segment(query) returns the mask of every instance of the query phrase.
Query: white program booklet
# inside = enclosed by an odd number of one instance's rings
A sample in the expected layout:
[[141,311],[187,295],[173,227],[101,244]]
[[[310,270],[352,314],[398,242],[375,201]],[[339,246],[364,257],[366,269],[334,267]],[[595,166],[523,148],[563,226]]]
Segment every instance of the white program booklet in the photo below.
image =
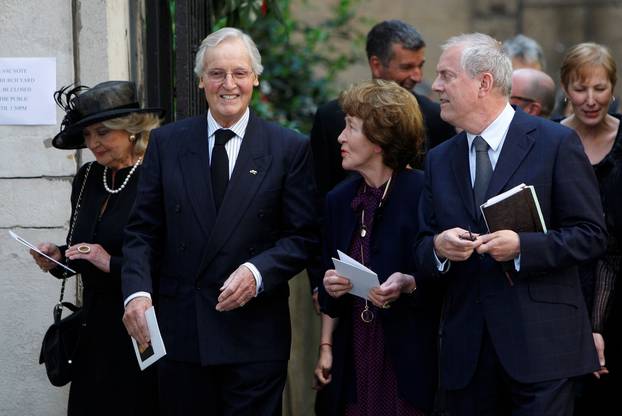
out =
[[134,338],[131,338],[140,368],[143,370],[158,360],[166,354],[165,347],[161,336],[156,317],[154,308],[153,306],[145,311],[145,316],[149,330],[150,338],[150,346],[141,351],[138,344]]
[[39,250],[35,245],[24,239],[9,229],[9,233],[11,237],[21,244],[29,248],[60,266],[65,269],[74,274],[78,273],[72,269],[61,263],[44,253]]
[[367,300],[368,291],[379,286],[379,281],[376,273],[342,252],[338,250],[339,259],[334,258],[332,259],[338,274],[349,279],[353,287],[349,293],[360,297]]

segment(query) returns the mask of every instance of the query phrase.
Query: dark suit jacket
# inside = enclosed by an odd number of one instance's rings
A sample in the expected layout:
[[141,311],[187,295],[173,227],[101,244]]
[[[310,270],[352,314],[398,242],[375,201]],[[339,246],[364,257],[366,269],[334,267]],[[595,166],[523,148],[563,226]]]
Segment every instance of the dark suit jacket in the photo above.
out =
[[[385,334],[385,346],[393,362],[397,377],[400,396],[420,409],[431,409],[436,383],[436,340],[441,298],[436,281],[419,284],[414,295],[403,295],[387,310],[376,310],[376,319],[381,319]],[[384,282],[394,272],[402,272],[416,275],[411,251],[418,229],[417,218],[415,214],[423,184],[423,174],[419,171],[402,171],[393,178],[386,203],[376,215],[372,232],[371,257],[368,266],[378,274],[380,282]],[[333,340],[333,380],[318,397],[318,415],[343,414],[343,404],[355,400],[355,386],[351,344],[352,294],[335,299],[326,294],[324,286],[320,284],[320,299],[324,312],[340,319]],[[326,237],[323,249],[324,270],[334,268],[331,257],[338,258],[337,249],[347,253],[360,216],[352,210],[351,203],[359,188],[362,178],[356,177],[339,184],[326,198]]]
[[[483,331],[486,326],[501,363],[510,377],[520,382],[531,383],[574,376],[591,372],[598,366],[586,310],[581,293],[577,265],[601,255],[605,247],[606,236],[597,184],[592,169],[575,132],[562,126],[517,110],[508,132],[487,192],[488,198],[524,182],[535,187],[549,233],[520,233],[520,272],[513,274],[514,286],[510,286],[503,273],[501,265],[488,256],[473,255],[465,262],[453,262],[443,278],[448,284],[441,355],[441,376],[444,387],[458,390],[468,383],[476,367]],[[433,235],[454,227],[471,228],[474,232],[485,233],[485,227],[475,214],[469,168],[466,133],[462,133],[428,153],[426,164],[426,180],[420,207],[422,227],[416,248],[417,265],[421,278],[439,278],[433,255]]]
[[[217,216],[211,190],[206,115],[195,117],[170,124],[153,131],[142,169],[135,206],[128,225],[124,253],[126,262],[123,268],[123,291],[125,297],[138,291],[159,292],[158,320],[169,358],[180,361],[199,362],[204,365],[289,359],[290,345],[289,296],[288,280],[304,268],[309,258],[318,247],[315,190],[308,140],[296,133],[260,119],[251,112],[247,130],[221,207]],[[263,291],[243,307],[229,312],[217,312],[215,308],[222,284],[237,267],[247,261],[255,265],[263,277]]]

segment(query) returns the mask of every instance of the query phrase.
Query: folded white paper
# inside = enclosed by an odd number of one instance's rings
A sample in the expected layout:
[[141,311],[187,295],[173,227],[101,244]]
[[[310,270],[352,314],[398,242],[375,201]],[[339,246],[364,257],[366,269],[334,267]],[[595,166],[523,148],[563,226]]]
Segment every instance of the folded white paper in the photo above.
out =
[[371,289],[379,286],[379,281],[376,273],[371,270],[342,252],[338,250],[339,259],[334,258],[332,259],[338,274],[350,280],[352,284],[351,294],[367,299],[368,294]]
[[29,248],[48,259],[65,269],[74,274],[78,273],[64,264],[59,262],[53,258],[39,250],[35,245],[29,242],[10,230],[9,231],[10,236],[21,244]]
[[143,370],[158,360],[166,354],[165,347],[160,332],[155,313],[154,307],[153,306],[145,311],[145,316],[149,330],[150,338],[150,343],[149,347],[142,351],[140,351],[139,345],[133,337],[131,337],[134,348],[139,366]]

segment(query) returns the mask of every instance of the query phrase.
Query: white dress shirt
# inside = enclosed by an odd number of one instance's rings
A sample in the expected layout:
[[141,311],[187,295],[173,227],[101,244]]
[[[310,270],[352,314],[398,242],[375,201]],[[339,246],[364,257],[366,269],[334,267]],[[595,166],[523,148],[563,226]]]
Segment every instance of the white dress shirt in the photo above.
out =
[[[469,155],[469,164],[471,181],[471,185],[474,186],[476,169],[476,152],[473,143],[476,136],[481,136],[489,146],[488,155],[494,172],[498,160],[510,126],[515,113],[515,111],[508,102],[506,106],[495,120],[479,134],[466,132]],[[440,261],[434,251],[435,260],[438,270],[444,272],[448,271],[450,265],[448,260]],[[520,253],[514,260],[515,270],[520,271]]]

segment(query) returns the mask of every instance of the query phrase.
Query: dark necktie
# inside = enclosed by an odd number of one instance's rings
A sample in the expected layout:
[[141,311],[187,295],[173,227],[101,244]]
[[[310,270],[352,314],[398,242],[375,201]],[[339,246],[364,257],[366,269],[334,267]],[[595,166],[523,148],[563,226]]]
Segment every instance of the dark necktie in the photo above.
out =
[[479,206],[485,202],[486,193],[493,171],[491,162],[488,155],[489,144],[480,136],[476,136],[473,143],[476,153],[476,170],[473,190],[476,210],[479,216],[480,209]]
[[218,211],[223,200],[229,180],[229,162],[226,150],[225,145],[235,134],[232,130],[218,129],[215,133],[215,143],[212,151],[211,166],[211,175],[213,195],[217,211]]

